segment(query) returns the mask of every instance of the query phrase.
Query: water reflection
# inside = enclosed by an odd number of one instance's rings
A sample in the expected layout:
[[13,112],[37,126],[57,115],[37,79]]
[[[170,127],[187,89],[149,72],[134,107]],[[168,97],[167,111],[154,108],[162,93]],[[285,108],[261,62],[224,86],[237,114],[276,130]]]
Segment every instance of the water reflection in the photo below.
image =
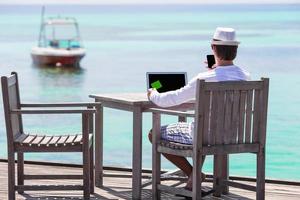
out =
[[38,96],[49,101],[53,100],[54,101],[71,101],[75,99],[79,102],[82,97],[82,93],[83,87],[85,80],[85,69],[78,67],[70,67],[42,66],[32,65],[36,74],[35,76],[37,80],[37,84],[38,86],[37,90],[38,92]]
[[62,74],[80,74],[84,73],[84,69],[79,65],[73,66],[65,66],[47,65],[42,65],[32,64],[33,67],[39,70],[45,74],[57,75],[57,74],[61,75]]

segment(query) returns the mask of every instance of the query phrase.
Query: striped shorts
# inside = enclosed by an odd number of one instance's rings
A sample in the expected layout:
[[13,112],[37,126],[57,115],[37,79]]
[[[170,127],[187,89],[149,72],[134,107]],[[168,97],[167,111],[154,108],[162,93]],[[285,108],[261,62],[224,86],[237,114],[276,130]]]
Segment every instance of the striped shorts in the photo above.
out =
[[174,123],[166,125],[161,127],[161,139],[173,142],[184,144],[192,144],[193,142],[193,123],[183,122],[177,122],[179,123]]

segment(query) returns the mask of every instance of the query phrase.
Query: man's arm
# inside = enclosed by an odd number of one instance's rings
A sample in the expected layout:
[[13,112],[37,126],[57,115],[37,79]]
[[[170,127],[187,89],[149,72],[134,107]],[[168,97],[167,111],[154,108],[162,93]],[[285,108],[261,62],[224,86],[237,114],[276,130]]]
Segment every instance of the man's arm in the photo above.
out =
[[148,92],[148,97],[152,102],[161,107],[169,107],[178,105],[188,101],[191,99],[195,98],[196,86],[196,80],[193,80],[185,86],[177,90],[161,93],[154,89],[149,89]]

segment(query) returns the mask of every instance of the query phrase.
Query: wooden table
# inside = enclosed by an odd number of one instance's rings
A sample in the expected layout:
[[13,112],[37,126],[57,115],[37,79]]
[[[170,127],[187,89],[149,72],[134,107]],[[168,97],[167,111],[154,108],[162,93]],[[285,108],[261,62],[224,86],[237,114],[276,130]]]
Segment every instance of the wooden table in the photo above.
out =
[[[132,195],[133,199],[141,199],[142,177],[142,113],[151,107],[156,107],[153,103],[148,100],[147,96],[145,91],[145,93],[127,93],[105,94],[93,94],[88,97],[94,98],[96,102],[101,102],[102,106],[100,110],[101,112],[96,116],[97,124],[95,136],[95,184],[99,187],[103,186],[103,125],[103,107],[105,107],[127,111],[133,112],[133,137],[132,172],[132,185],[133,193]],[[188,103],[180,105],[180,109],[183,110],[189,108],[194,105],[191,103]],[[175,107],[172,109],[179,109],[179,107]]]

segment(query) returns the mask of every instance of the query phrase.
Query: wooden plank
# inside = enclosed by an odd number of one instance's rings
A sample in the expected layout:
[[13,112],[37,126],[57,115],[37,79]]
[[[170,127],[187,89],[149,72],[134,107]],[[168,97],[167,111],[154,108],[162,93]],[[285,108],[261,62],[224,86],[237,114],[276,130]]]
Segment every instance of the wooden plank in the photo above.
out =
[[12,145],[8,147],[8,199],[15,199],[15,154],[13,149],[13,145]]
[[257,153],[259,150],[259,145],[257,144],[238,144],[232,145],[234,144],[230,144],[226,145],[217,145],[209,147],[203,147],[203,154],[208,155],[212,155],[216,154],[220,155],[224,154],[243,153]]
[[223,139],[224,144],[228,144],[233,140],[232,137],[233,137],[232,130],[233,132],[232,125],[232,121],[233,115],[232,117],[233,99],[233,91],[226,91],[225,110],[225,112],[224,117],[225,115],[224,122]]
[[164,191],[165,191],[172,194],[178,194],[183,195],[188,197],[192,197],[192,192],[183,188],[176,188],[164,185],[158,185],[158,189]]
[[[8,89],[8,104],[7,102],[8,109],[17,109],[19,108],[18,99],[18,92],[16,83],[15,85],[10,86]],[[8,124],[9,122],[12,129],[12,132],[8,134],[11,134],[13,139],[17,134],[18,134],[22,132],[21,126],[20,116],[15,115],[9,111],[8,116],[9,119]]]
[[16,151],[29,152],[44,152],[46,150],[48,152],[81,152],[82,150],[82,148],[80,144],[69,146],[56,146],[55,144],[49,145],[49,144],[46,146],[42,146],[39,148],[38,148],[35,146],[24,145],[20,145],[16,146]]
[[13,141],[16,143],[21,143],[29,136],[26,134],[20,134],[19,137],[18,137]]
[[160,199],[160,192],[158,189],[158,185],[160,184],[161,180],[160,181],[161,167],[161,155],[157,148],[161,139],[160,126],[161,128],[161,115],[158,113],[153,113],[152,116],[152,162],[152,187],[152,194],[153,198],[158,199]]
[[73,144],[74,141],[76,137],[76,135],[70,135],[66,141],[64,142],[67,144]]
[[65,145],[65,141],[67,140],[69,136],[67,135],[65,136],[61,136],[59,140],[58,140],[56,144],[59,145]]
[[165,153],[175,155],[186,157],[192,157],[193,155],[193,150],[179,150],[166,147],[162,146],[158,146],[158,152],[163,153]]
[[188,117],[194,117],[195,115],[194,113],[188,112],[177,111],[165,109],[155,108],[149,108],[151,109],[147,109],[146,111],[155,112],[162,114],[171,115],[173,115],[185,118]]
[[250,143],[251,139],[251,133],[252,129],[251,131],[252,125],[252,110],[253,94],[253,90],[248,90],[247,95],[246,113],[246,117],[245,134],[245,143]]
[[[89,134],[89,141],[90,145],[91,145],[89,150],[90,152],[89,159],[90,157],[90,167],[89,172],[90,170],[90,193],[93,194],[95,189],[95,184],[94,167],[94,140],[93,129],[91,134]],[[95,117],[93,116],[92,116],[93,118]],[[91,125],[90,123],[89,126]],[[89,132],[91,131],[90,129]],[[93,123],[93,120],[92,121]]]
[[37,136],[38,135],[28,135],[28,137],[21,143],[27,145],[31,143]]
[[53,136],[49,143],[47,144],[50,145],[56,145],[57,142],[60,138],[60,136]]
[[83,135],[79,134],[75,136],[77,137],[74,139],[74,143],[82,143],[82,136]]
[[17,83],[17,79],[16,75],[12,75],[8,77],[7,78],[7,83],[8,87],[9,87]]
[[45,136],[37,136],[36,138],[29,143],[29,145],[33,145],[36,146],[43,140]]
[[205,93],[204,88],[205,84],[204,80],[199,80],[197,81],[196,102],[196,114],[195,132],[193,140],[193,159],[192,157],[193,162],[193,166],[195,166],[192,171],[193,178],[192,176],[193,183],[192,185],[193,189],[192,194],[193,199],[201,199],[201,186],[202,182],[201,180],[202,176],[201,175],[203,162],[202,161],[203,157],[202,150],[203,138],[204,130],[203,132],[204,124],[204,120],[203,115],[204,117],[205,103],[206,105],[205,98]]
[[28,175],[29,174],[25,175],[24,174],[24,178],[27,180],[31,180],[44,179],[50,180],[57,179],[81,179],[84,177],[81,175],[64,174],[60,175],[50,175],[46,174],[40,175],[30,175],[32,174]]
[[255,90],[254,95],[254,104],[253,121],[253,126],[252,130],[253,130],[252,138],[252,142],[254,143],[258,142],[259,126],[260,126],[259,121],[261,112],[260,107],[261,102],[260,101],[260,90]]
[[231,144],[235,144],[238,143],[238,135],[239,117],[239,109],[240,103],[239,105],[240,97],[240,91],[234,91],[233,109],[232,110],[232,133],[230,142]]
[[210,120],[211,99],[211,92],[205,92],[204,103],[205,101],[204,112],[204,123],[203,127],[204,131],[203,140],[203,145],[208,145],[210,140],[211,135],[210,134],[210,124],[208,123],[212,122]]
[[265,197],[265,150],[263,147],[260,152],[257,155],[257,170],[256,168],[257,174],[257,182],[256,195],[257,199],[264,199]]
[[[89,133],[93,133],[94,131],[94,114],[89,114]],[[93,108],[93,106],[89,106],[86,108],[91,109]]]
[[240,98],[239,116],[239,120],[238,135],[238,143],[240,143],[240,144],[244,142],[244,134],[245,118],[245,113],[246,113],[245,111],[246,107],[245,109],[246,101],[246,91],[241,91]]
[[41,146],[47,145],[51,140],[52,140],[53,136],[48,136],[44,137],[44,139],[38,144]]
[[217,114],[218,108],[218,93],[215,91],[213,91],[212,94],[211,112],[210,123],[210,132],[209,143],[210,145],[214,145],[216,143],[215,139],[216,141],[215,135],[216,137],[217,126],[218,120],[217,122],[218,112]]
[[95,114],[95,185],[98,187],[102,187],[103,185],[103,126],[103,108],[102,104],[97,106],[96,107],[97,112]]
[[228,185],[229,186],[238,188],[246,190],[254,191],[254,192],[256,191],[256,187],[254,186],[245,184],[232,181],[230,181],[224,180],[222,184]]
[[133,199],[140,199],[141,197],[141,180],[142,160],[142,114],[142,110],[140,106],[135,106],[133,109],[133,139],[133,151],[132,158],[133,178],[132,182],[133,194]]
[[260,125],[260,131],[259,140],[262,145],[265,146],[266,138],[267,121],[268,105],[269,86],[269,79],[265,78],[262,78],[263,82],[263,92],[261,97],[262,101],[261,99],[262,102],[260,110],[261,110]]
[[[21,101],[20,98],[20,94],[19,85],[18,76],[17,72],[13,72],[10,74],[15,75],[16,79],[16,96],[17,104],[17,108],[20,108]],[[19,127],[20,134],[21,133],[23,133],[23,129],[22,116],[20,115],[18,115]]]
[[8,78],[5,76],[2,76],[1,78],[2,94],[3,102],[3,106],[5,118],[7,134],[7,137],[8,147],[12,146],[11,147],[13,151],[13,143],[14,137],[13,132],[10,131],[14,129],[13,128],[11,122],[10,108],[9,101],[8,81]]
[[18,115],[25,114],[73,114],[90,113],[95,113],[95,109],[42,109],[36,110],[38,109],[31,110],[27,109],[27,110],[16,109],[12,109],[11,112],[13,114],[20,114]]
[[83,185],[84,185],[83,189],[84,195],[84,199],[89,199],[90,195],[90,179],[90,156],[90,152],[89,146],[90,148],[89,141],[89,115],[87,114],[82,114],[82,130],[83,144],[82,148],[83,150],[82,154],[83,164]]
[[226,81],[222,82],[207,82],[205,85],[205,90],[214,91],[218,91],[235,90],[245,90],[258,89],[262,89],[262,85],[261,81]]
[[57,102],[59,103],[34,103],[20,104],[22,108],[23,107],[86,107],[90,106],[93,107],[100,104],[100,103],[81,102],[59,102],[61,103]]
[[[18,185],[24,185],[24,153],[22,152],[18,152],[17,155],[17,181]],[[21,194],[24,192],[20,190],[19,192],[18,190],[19,194]]]
[[258,154],[257,155],[257,185],[256,198],[259,199],[264,199],[265,197],[265,147],[266,139],[267,119],[268,104],[269,86],[269,79],[267,78],[262,78],[263,84],[263,88],[261,98],[261,102],[262,102],[260,106],[261,113],[260,120],[260,132],[259,136],[260,150]]
[[83,186],[81,185],[23,185],[21,186],[15,186],[17,190],[32,191],[49,190],[61,191],[66,190],[82,190],[83,188]]
[[217,120],[216,118],[217,124],[217,128],[215,137],[216,143],[217,144],[223,144],[224,142],[223,138],[224,128],[224,124],[225,106],[225,91],[218,91],[217,102],[218,106],[217,113]]

